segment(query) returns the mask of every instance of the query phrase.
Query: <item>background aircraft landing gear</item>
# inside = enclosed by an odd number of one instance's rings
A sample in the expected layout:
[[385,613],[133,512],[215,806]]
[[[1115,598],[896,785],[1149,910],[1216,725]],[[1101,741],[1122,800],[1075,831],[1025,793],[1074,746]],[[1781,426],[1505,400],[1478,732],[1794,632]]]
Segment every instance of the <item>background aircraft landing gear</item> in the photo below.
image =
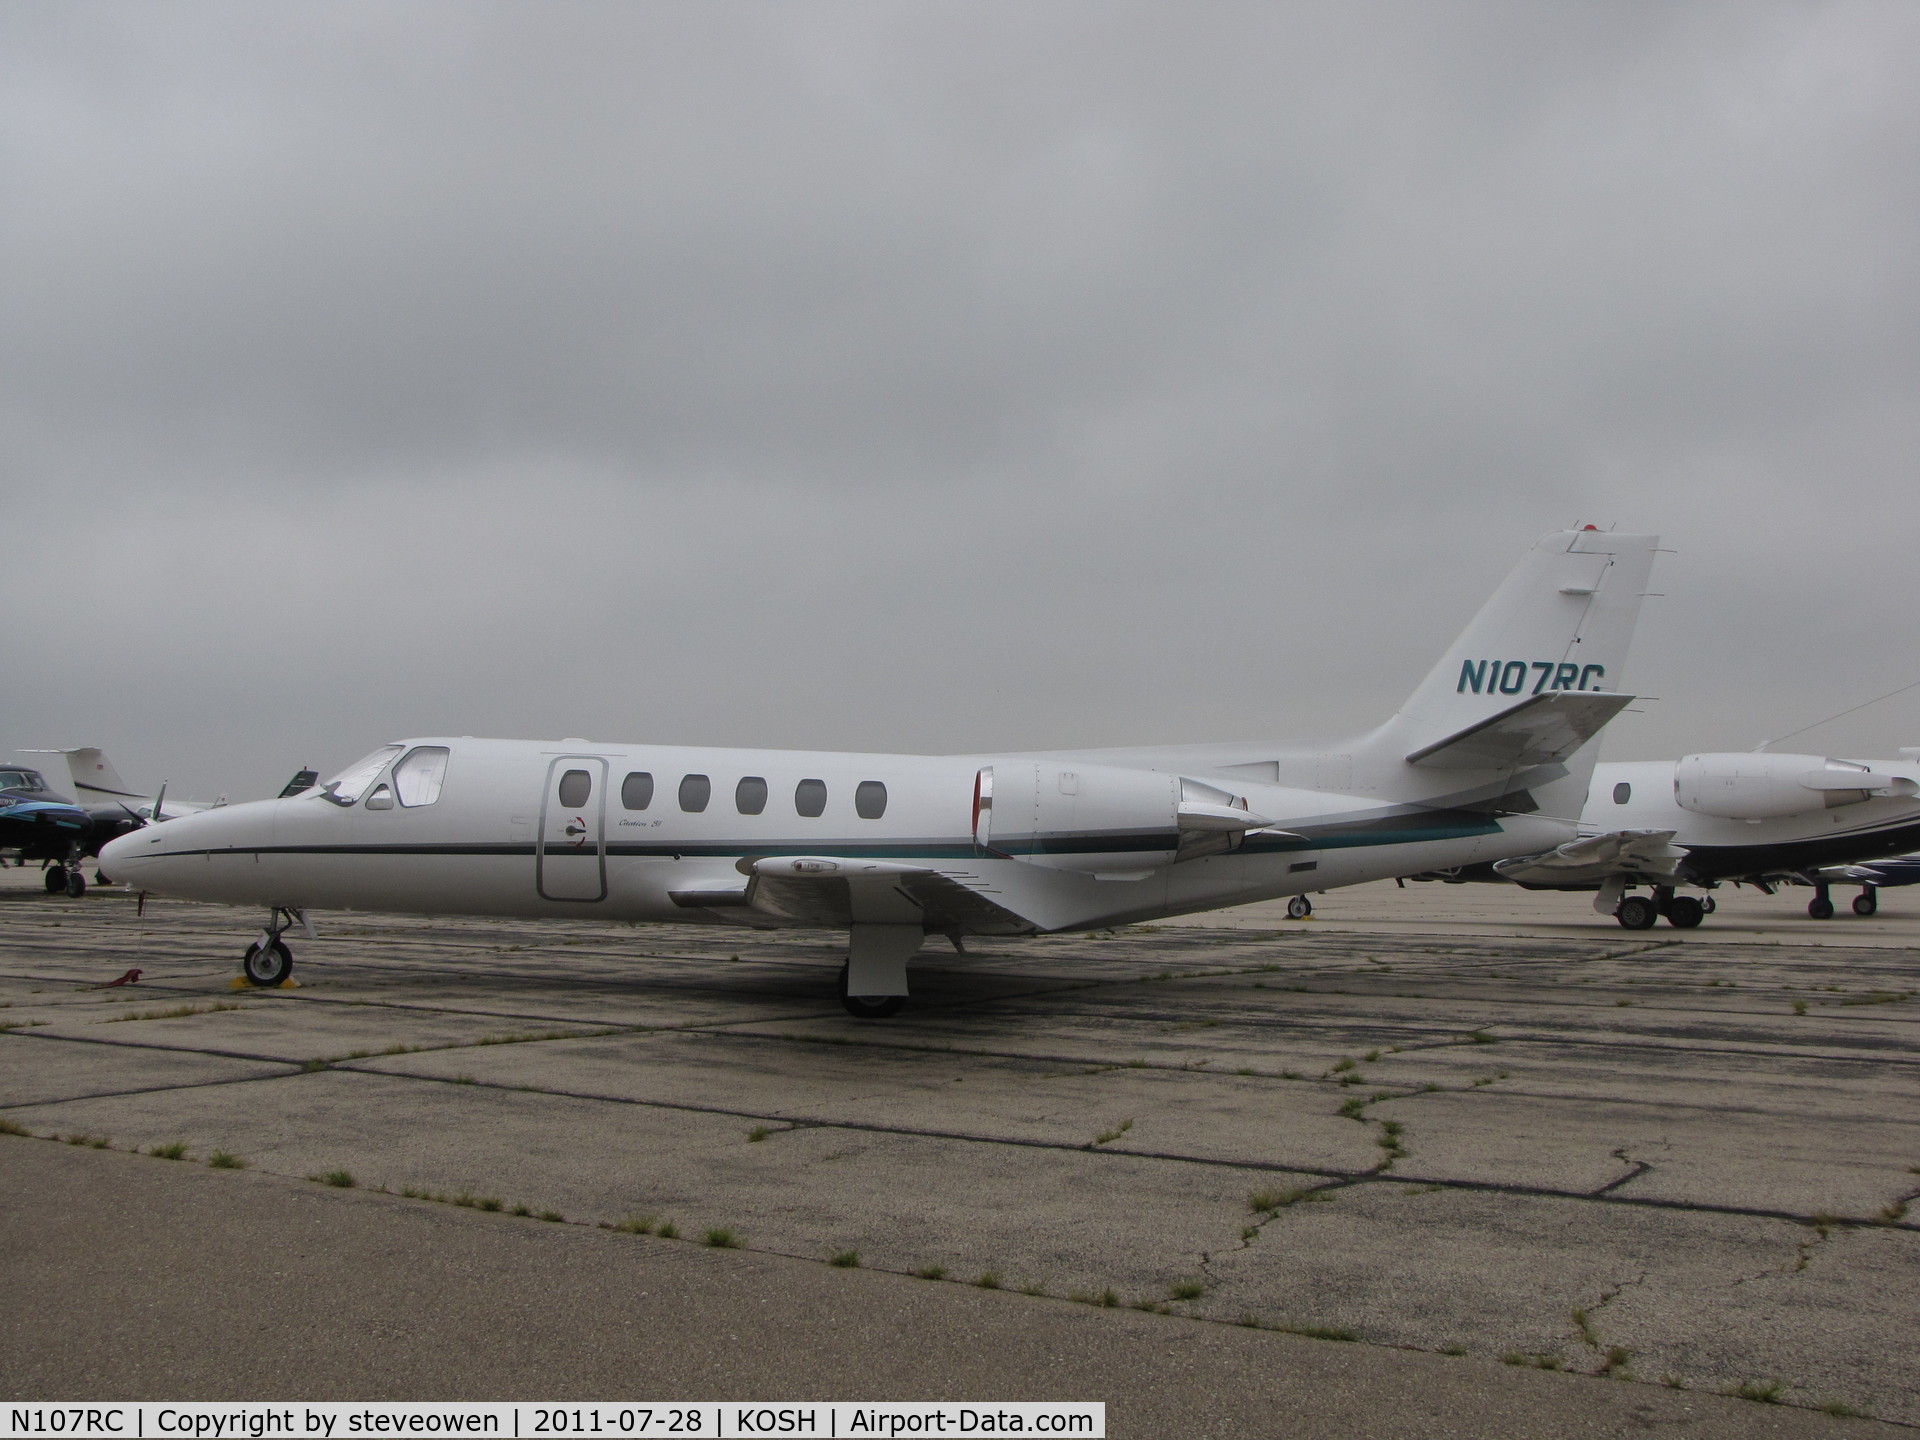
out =
[[1286,911],[1289,918],[1297,920],[1306,918],[1312,914],[1312,906],[1308,897],[1304,895],[1297,895],[1290,898],[1287,904]]
[[1877,888],[1871,885],[1863,887],[1861,894],[1852,900],[1852,909],[1855,914],[1862,917],[1869,917],[1877,914]]
[[903,996],[852,996],[847,991],[849,966],[844,963],[839,973],[838,988],[843,1005],[849,1014],[859,1019],[885,1019],[897,1014],[904,1005],[907,997]]
[[1815,898],[1808,903],[1807,912],[1810,918],[1817,920],[1826,920],[1833,917],[1835,910],[1830,897],[1829,887],[1825,884],[1820,884],[1815,887],[1816,893]]
[[1660,914],[1659,908],[1653,898],[1636,894],[1624,896],[1615,912],[1615,918],[1622,927],[1632,930],[1643,930],[1652,928],[1658,921]]
[[1668,923],[1677,928],[1693,928],[1700,925],[1706,912],[1703,902],[1692,896],[1676,896],[1668,902],[1665,912]]

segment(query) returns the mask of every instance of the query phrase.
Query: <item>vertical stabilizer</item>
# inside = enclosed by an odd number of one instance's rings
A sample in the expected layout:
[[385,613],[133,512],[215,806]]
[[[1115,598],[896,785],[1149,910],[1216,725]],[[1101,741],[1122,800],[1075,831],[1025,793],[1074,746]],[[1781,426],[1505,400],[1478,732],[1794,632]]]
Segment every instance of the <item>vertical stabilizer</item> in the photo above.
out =
[[113,802],[148,803],[152,798],[150,793],[142,794],[129,787],[100,749],[93,746],[63,750],[79,802],[83,805]]
[[[1392,719],[1361,743],[1365,766],[1377,780],[1404,768],[1409,758],[1431,751],[1521,705],[1547,697],[1620,692],[1629,647],[1647,585],[1657,537],[1584,529],[1550,533],[1535,543]],[[1539,802],[1577,815],[1597,749],[1590,742],[1568,760],[1552,796],[1536,790]]]

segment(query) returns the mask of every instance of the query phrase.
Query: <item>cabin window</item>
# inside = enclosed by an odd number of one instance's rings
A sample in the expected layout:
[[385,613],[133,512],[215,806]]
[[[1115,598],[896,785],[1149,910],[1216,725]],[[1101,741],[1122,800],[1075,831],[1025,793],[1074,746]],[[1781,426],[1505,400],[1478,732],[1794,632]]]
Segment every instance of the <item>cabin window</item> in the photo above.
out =
[[819,779],[802,779],[795,788],[795,807],[798,814],[804,817],[817,817],[823,814],[827,801],[827,787],[824,781]]
[[709,776],[702,774],[685,775],[679,785],[678,796],[680,808],[688,813],[699,813],[707,809],[711,796],[711,782]]
[[1631,786],[1629,782],[1619,782],[1614,785],[1612,793],[1614,803],[1620,805],[1627,804],[1631,797]]
[[409,808],[431,805],[440,797],[451,750],[441,746],[421,746],[412,750],[395,766],[392,776],[393,787],[400,805]]
[[560,805],[567,809],[576,809],[584,807],[591,795],[592,783],[590,774],[587,770],[576,769],[565,772],[558,786],[557,797]]
[[764,777],[751,776],[740,779],[736,788],[736,807],[739,813],[745,815],[758,815],[764,811],[768,798],[768,785]]
[[858,816],[864,819],[878,819],[884,815],[887,803],[887,789],[883,782],[870,780],[860,782],[855,792],[855,809]]
[[392,790],[388,784],[383,783],[376,786],[366,799],[365,808],[369,810],[391,810],[394,806],[394,796]]
[[349,806],[355,803],[393,757],[405,748],[397,743],[384,746],[338,774],[321,787],[324,798],[342,806]]
[[634,811],[648,809],[655,790],[653,776],[648,772],[629,772],[621,785],[621,803],[625,809]]

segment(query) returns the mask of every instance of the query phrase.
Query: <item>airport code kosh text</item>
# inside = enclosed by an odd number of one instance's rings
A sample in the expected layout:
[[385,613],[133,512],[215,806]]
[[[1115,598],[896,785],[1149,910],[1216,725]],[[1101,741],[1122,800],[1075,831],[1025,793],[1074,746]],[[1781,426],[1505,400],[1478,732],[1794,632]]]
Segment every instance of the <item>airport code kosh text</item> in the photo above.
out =
[[34,1404],[8,1406],[0,1440],[54,1437],[107,1437],[111,1440],[267,1440],[282,1437],[322,1440],[386,1436],[478,1436],[538,1440],[548,1437],[680,1437],[684,1440],[727,1440],[764,1436],[820,1437],[824,1440],[916,1440],[920,1437],[1033,1436],[1105,1437],[1105,1406],[1099,1402],[910,1402],[876,1403],[688,1402],[652,1405],[627,1402],[520,1404],[502,1403],[440,1404],[236,1402],[142,1403],[102,1405]]

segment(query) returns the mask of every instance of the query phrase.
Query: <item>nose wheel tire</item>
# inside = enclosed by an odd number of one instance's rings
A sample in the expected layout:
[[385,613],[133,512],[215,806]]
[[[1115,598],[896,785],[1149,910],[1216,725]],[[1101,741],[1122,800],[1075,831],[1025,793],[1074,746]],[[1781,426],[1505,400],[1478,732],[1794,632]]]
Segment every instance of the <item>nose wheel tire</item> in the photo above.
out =
[[1304,895],[1297,895],[1290,898],[1287,904],[1286,911],[1289,918],[1298,920],[1306,918],[1312,914],[1312,906],[1310,900]]
[[249,982],[258,987],[275,987],[290,976],[293,963],[291,953],[282,941],[275,938],[265,943],[257,941],[248,947],[242,962],[242,973]]
[[67,869],[65,880],[64,891],[70,898],[79,898],[83,896],[87,887],[87,882],[83,873],[77,868]]
[[1666,917],[1670,924],[1677,928],[1693,928],[1699,926],[1704,918],[1705,910],[1701,900],[1688,896],[1676,896],[1668,903]]
[[858,1019],[879,1019],[890,1018],[903,1009],[907,996],[854,996],[847,993],[848,966],[843,965],[840,971],[838,988],[843,1005],[849,1014]]
[[1649,897],[1640,895],[1630,895],[1623,898],[1614,915],[1622,927],[1632,930],[1643,930],[1652,928],[1659,918],[1659,909],[1654,900]]

